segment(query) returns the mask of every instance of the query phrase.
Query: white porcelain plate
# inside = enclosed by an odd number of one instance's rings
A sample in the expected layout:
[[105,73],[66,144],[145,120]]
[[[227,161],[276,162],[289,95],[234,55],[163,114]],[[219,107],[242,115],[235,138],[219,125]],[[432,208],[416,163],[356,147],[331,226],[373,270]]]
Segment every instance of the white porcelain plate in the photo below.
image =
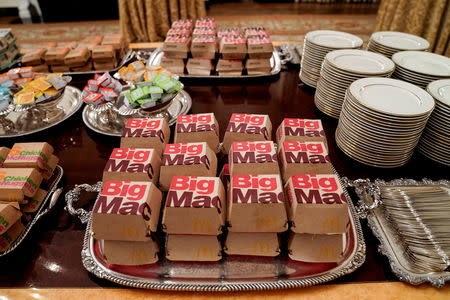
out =
[[402,81],[389,78],[375,78],[373,77],[360,79],[352,83],[349,88],[351,93],[360,103],[373,110],[392,115],[399,116],[411,116],[427,114],[434,108],[435,102],[431,95],[422,89],[412,84]]
[[360,47],[363,43],[362,39],[354,35],[347,33],[338,31],[324,30],[318,30],[314,31],[306,33],[305,39],[309,41],[314,44],[324,47],[340,49],[338,48],[356,48]]
[[428,75],[437,76],[450,77],[450,58],[440,55],[432,53],[420,51],[401,51],[403,52],[398,52],[391,57],[394,63],[406,69],[420,73]]
[[450,79],[443,79],[445,80],[440,80],[432,82],[427,86],[427,90],[435,99],[448,106],[450,106]]
[[427,50],[430,45],[428,41],[418,36],[406,33],[401,32],[389,31],[382,31],[373,33],[371,37],[375,42],[380,44],[384,46],[400,50]]
[[334,66],[342,70],[359,74],[365,74],[370,75],[383,74],[388,73],[394,71],[395,65],[391,60],[380,54],[372,52],[353,49],[348,50],[336,50],[331,52],[326,55],[326,60],[330,62]]

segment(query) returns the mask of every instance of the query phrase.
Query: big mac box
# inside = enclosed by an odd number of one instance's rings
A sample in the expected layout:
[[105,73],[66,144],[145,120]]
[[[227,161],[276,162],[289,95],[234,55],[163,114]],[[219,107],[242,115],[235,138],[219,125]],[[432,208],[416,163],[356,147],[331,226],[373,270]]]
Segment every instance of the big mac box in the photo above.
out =
[[165,255],[168,260],[173,261],[219,261],[222,257],[221,250],[222,248],[218,239],[217,236],[199,235],[169,235],[167,236],[166,247],[166,251]]
[[228,214],[229,232],[260,232],[275,233],[282,232],[288,229],[288,219],[286,214],[285,201],[282,183],[279,175],[267,174],[262,175],[232,175],[228,195]]
[[246,39],[239,35],[237,36],[226,36],[221,39],[219,45],[219,51],[223,59],[235,59],[240,60],[245,59],[247,54],[247,50]]
[[289,256],[292,260],[316,263],[325,263],[338,262],[342,260],[345,247],[345,234],[300,234],[291,234],[288,240],[288,250]]
[[333,170],[325,144],[322,142],[312,142],[286,141],[281,144],[279,155],[280,157],[282,174],[284,182],[288,181],[290,177],[296,174],[332,174]]
[[27,198],[33,197],[36,193],[42,181],[42,176],[37,169],[31,168],[0,168],[0,201],[7,201],[23,203],[27,203]]
[[206,141],[210,148],[217,153],[219,152],[219,128],[218,123],[213,113],[205,113],[201,114],[181,115],[177,117],[174,139],[174,143],[201,142]]
[[224,248],[225,253],[229,255],[237,255],[260,256],[267,256],[272,257],[276,256],[280,253],[280,249],[278,235],[275,233],[243,233],[229,232],[226,238]]
[[217,158],[215,154],[211,149],[206,142],[200,142],[196,143],[187,143],[167,144],[164,151],[162,158],[160,174],[160,185],[163,191],[169,190],[172,179],[175,176],[196,176],[215,177],[217,170]]
[[233,175],[258,174],[280,174],[276,151],[273,141],[256,141],[254,142],[233,142],[229,154],[230,173]]
[[0,251],[4,251],[8,249],[11,244],[16,240],[23,231],[25,228],[21,221],[19,220],[10,227],[9,230],[4,233],[0,235]]
[[276,141],[278,145],[282,144],[285,141],[321,141],[326,143],[326,138],[322,123],[320,119],[303,119],[285,118],[282,122],[278,128],[276,132]]
[[15,202],[11,202],[9,203],[0,203],[0,235],[4,233],[9,230],[10,227],[19,220],[22,215],[20,208],[19,203]]
[[188,74],[193,75],[206,76],[210,75],[214,68],[213,65],[212,61],[208,58],[189,58],[186,67]]
[[158,223],[162,198],[162,194],[154,184],[150,182],[126,181],[108,181],[104,185],[102,190],[93,208],[92,221],[92,231],[96,239],[130,241],[148,241],[151,239],[150,232],[156,232]]
[[106,261],[110,264],[117,265],[125,265],[132,266],[152,264],[158,261],[158,256],[157,254],[159,250],[158,244],[154,240],[144,241],[119,241],[103,240],[99,243]]
[[249,56],[250,59],[269,59],[272,57],[273,53],[273,46],[270,37],[266,36],[260,36],[256,37],[249,37],[247,41],[247,49]]
[[3,167],[3,164],[6,158],[10,151],[10,149],[6,147],[0,147],[0,168]]
[[257,75],[266,74],[270,73],[272,69],[270,61],[270,59],[262,58],[250,58],[246,60],[245,68],[247,69],[248,76],[249,75]]
[[184,72],[184,70],[185,64],[183,59],[177,58],[168,57],[165,55],[163,55],[161,59],[160,65],[166,69],[176,74],[183,74]]
[[163,46],[163,50],[164,54],[166,57],[175,58],[179,58],[184,59],[188,57],[188,52],[189,54],[190,48],[191,39],[189,36],[185,35],[183,36],[167,36],[164,42]]
[[268,115],[247,114],[233,113],[228,124],[223,141],[224,152],[227,154],[229,153],[232,142],[239,141],[267,141],[271,140],[272,128],[271,122]]
[[15,143],[9,153],[4,162],[4,167],[9,168],[30,168],[45,169],[49,159],[53,153],[54,149],[51,145],[45,142],[39,143]]
[[160,156],[164,149],[164,148],[170,137],[170,130],[166,120],[163,118],[150,118],[146,119],[128,119],[128,120],[122,133],[120,148],[154,148]]
[[291,230],[296,233],[323,234],[336,234],[345,233],[349,222],[348,205],[343,189],[340,184],[338,176],[333,174],[304,174],[302,175],[295,175],[290,178],[286,186],[286,190],[288,198],[287,205],[287,210],[289,219],[292,223]]
[[219,235],[222,231],[222,227],[225,226],[226,212],[226,200],[225,191],[221,180],[217,177],[176,176],[174,176],[171,182],[170,188],[166,198],[165,208],[162,219],[162,224],[164,232],[171,234]]
[[215,36],[201,36],[197,37],[194,37],[192,41],[190,49],[193,58],[201,58],[214,59],[217,51],[217,40]]
[[217,63],[216,69],[219,74],[219,75],[230,76],[238,76],[242,75],[243,67],[243,65],[242,60],[237,59],[231,60],[233,59],[224,59],[220,58]]
[[105,166],[103,173],[103,182],[112,181],[149,181],[157,184],[158,182],[161,159],[158,153],[154,149],[134,148],[114,148]]

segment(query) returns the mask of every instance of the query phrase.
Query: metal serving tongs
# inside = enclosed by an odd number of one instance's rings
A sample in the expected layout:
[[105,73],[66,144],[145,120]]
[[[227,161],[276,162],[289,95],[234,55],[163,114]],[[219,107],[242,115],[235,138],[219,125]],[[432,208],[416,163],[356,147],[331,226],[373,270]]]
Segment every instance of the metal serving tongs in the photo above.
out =
[[449,216],[450,210],[450,195],[449,182],[445,180],[434,182],[425,179],[421,182],[402,179],[392,181],[388,183],[377,179],[373,183],[367,179],[350,180],[343,178],[344,184],[348,187],[353,187],[359,198],[359,206],[357,210],[361,218],[365,218],[376,209],[383,213],[388,223],[397,235],[395,239],[401,242],[403,252],[413,269],[428,273],[433,272],[450,272],[450,220]]

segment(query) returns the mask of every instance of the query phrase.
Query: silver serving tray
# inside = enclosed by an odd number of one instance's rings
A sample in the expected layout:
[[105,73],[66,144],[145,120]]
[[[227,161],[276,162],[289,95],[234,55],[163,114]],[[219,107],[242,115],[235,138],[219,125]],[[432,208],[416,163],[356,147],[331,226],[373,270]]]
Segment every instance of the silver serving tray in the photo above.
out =
[[[378,195],[379,195],[380,187],[385,186],[408,186],[443,185],[450,188],[450,182],[446,180],[436,181],[426,180],[418,181],[410,179],[398,179],[387,182],[378,179],[373,182],[365,179],[359,179],[352,181],[342,178],[347,187],[354,187],[355,191],[359,198],[360,209],[360,217],[367,217],[368,224],[374,234],[380,243],[378,251],[388,258],[393,273],[401,280],[415,285],[427,282],[438,287],[442,287],[446,282],[450,280],[450,272],[422,272],[412,269],[412,265],[410,260],[404,251],[404,246],[397,233],[383,211]],[[448,231],[448,236],[450,236],[450,227]]]
[[[80,75],[93,75],[96,73],[114,72],[118,70],[131,60],[131,59],[135,57],[136,53],[136,52],[133,51],[129,49],[122,59],[120,63],[115,69],[109,70],[97,70],[78,72],[64,72],[61,74],[69,76]],[[39,73],[42,74],[52,74],[50,73]],[[57,73],[62,73],[60,72],[54,72]]]
[[[177,74],[181,80],[184,79],[220,79],[229,78],[233,79],[252,78],[265,78],[274,76],[280,73],[282,63],[278,52],[275,50],[270,60],[271,66],[272,67],[271,72],[267,74],[257,75],[251,75],[229,76],[211,75],[207,76],[203,76],[183,74]],[[154,50],[149,59],[146,66],[156,65],[160,65],[161,59],[163,55],[162,46],[161,46]]]
[[20,234],[18,238],[11,244],[9,248],[2,252],[0,252],[0,258],[10,253],[20,246],[20,245],[35,225],[37,223],[47,214],[50,212],[57,202],[61,193],[63,192],[63,188],[57,188],[63,176],[63,170],[61,166],[57,165],[51,178],[48,185],[48,191],[47,195],[36,212],[32,218],[25,227],[24,231]]
[[80,99],[81,92],[77,88],[70,86],[66,86],[62,95],[54,100],[43,103],[39,103],[28,109],[23,111],[11,111],[8,113],[0,115],[0,138],[10,138],[23,136],[39,132],[57,125],[70,117],[80,109],[83,103],[82,99]]
[[83,121],[87,127],[96,132],[104,135],[120,137],[127,120],[132,117],[136,118],[149,117],[163,117],[167,119],[169,125],[175,124],[178,116],[179,115],[187,114],[192,106],[192,99],[186,91],[182,90],[171,102],[168,106],[163,109],[154,111],[154,112],[144,115],[140,113],[129,115],[121,115],[118,111],[121,103],[117,102],[108,109],[104,110],[100,110],[90,105],[86,105],[82,113]]
[[[331,264],[316,264],[297,262],[293,261],[282,255],[277,258],[257,258],[233,257],[229,256],[216,263],[180,262],[170,262],[164,259],[156,264],[134,267],[132,272],[109,265],[102,259],[100,251],[91,231],[92,213],[82,209],[76,209],[72,206],[77,200],[82,190],[100,193],[102,182],[93,185],[83,184],[77,186],[66,194],[66,210],[71,214],[78,217],[82,223],[87,224],[81,255],[83,266],[90,272],[96,276],[124,286],[152,289],[188,291],[228,291],[263,290],[311,286],[330,281],[354,271],[362,265],[365,260],[365,244],[360,223],[353,205],[349,200],[349,205],[351,229],[348,234],[347,248],[343,261]],[[315,273],[310,270],[320,268],[322,271]],[[345,190],[347,198],[351,199],[348,195]]]

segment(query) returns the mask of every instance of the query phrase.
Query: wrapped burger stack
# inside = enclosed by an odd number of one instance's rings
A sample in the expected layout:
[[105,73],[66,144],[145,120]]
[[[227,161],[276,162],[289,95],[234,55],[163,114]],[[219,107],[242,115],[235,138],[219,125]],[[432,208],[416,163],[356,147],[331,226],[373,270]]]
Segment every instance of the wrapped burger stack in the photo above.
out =
[[9,67],[13,64],[16,57],[19,53],[19,49],[16,43],[16,38],[10,28],[0,28],[0,70],[3,70]]

